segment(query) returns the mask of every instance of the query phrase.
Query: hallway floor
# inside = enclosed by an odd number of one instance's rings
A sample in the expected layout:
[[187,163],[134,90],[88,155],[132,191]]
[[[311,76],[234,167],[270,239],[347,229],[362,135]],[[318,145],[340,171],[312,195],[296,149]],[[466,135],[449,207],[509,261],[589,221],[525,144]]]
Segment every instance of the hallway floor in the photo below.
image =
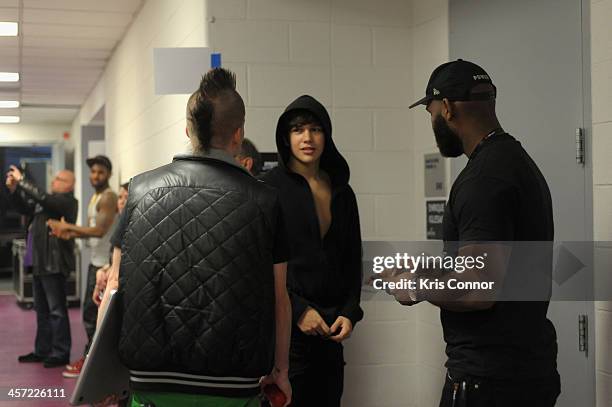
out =
[[[0,342],[3,348],[0,357],[0,407],[37,406],[45,407],[68,406],[68,402],[76,383],[76,379],[67,379],[62,376],[62,367],[48,369],[37,363],[33,364],[22,364],[17,362],[17,355],[32,352],[36,327],[36,316],[34,310],[23,310],[18,306],[14,295],[0,295],[0,321],[2,321],[2,327],[0,331]],[[12,388],[64,389],[65,399],[34,399],[10,401],[6,393]],[[69,315],[71,324],[72,344],[72,361],[79,357],[87,340],[82,324],[80,314],[80,308],[69,308]]]

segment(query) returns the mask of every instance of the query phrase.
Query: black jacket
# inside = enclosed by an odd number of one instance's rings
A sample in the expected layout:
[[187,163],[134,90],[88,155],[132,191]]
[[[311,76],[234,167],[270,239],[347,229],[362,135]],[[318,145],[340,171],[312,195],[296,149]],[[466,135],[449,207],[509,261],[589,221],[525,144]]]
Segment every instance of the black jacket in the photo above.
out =
[[137,176],[131,181],[129,199],[126,207],[127,225],[122,242],[122,256],[119,288],[123,293],[123,319],[119,345],[120,356],[131,372],[131,384],[133,389],[231,396],[252,396],[259,392],[258,379],[272,370],[274,349],[274,303],[273,250],[280,214],[276,191],[251,177],[246,171],[220,159],[196,156],[179,156],[170,164]]
[[51,219],[60,220],[63,216],[68,223],[75,223],[78,211],[78,201],[72,193],[55,193],[49,194],[39,191],[35,185],[23,179],[18,185],[16,191],[11,195],[11,199],[17,211],[29,217],[29,231],[32,235],[33,249],[33,275],[47,275],[61,273],[66,275],[75,270],[74,240],[66,240],[50,235],[47,220]]
[[[327,112],[321,104],[310,96],[301,96],[288,106],[279,119],[276,132],[276,141],[279,154],[279,166],[262,176],[264,181],[278,188],[290,247],[290,260],[288,264],[288,286],[292,303],[293,321],[295,326],[308,305],[318,311],[329,326],[341,315],[350,319],[354,324],[363,318],[363,312],[359,304],[362,281],[362,248],[358,209],[355,195],[348,183],[350,175],[348,164],[338,151],[332,139],[331,121]],[[318,118],[325,133],[325,146],[321,157],[320,168],[329,175],[332,185],[332,199],[331,204],[332,222],[326,235],[321,240],[319,223],[311,190],[305,178],[288,169],[287,164],[291,153],[286,141],[288,133],[285,122],[288,113],[298,109],[308,110]]]

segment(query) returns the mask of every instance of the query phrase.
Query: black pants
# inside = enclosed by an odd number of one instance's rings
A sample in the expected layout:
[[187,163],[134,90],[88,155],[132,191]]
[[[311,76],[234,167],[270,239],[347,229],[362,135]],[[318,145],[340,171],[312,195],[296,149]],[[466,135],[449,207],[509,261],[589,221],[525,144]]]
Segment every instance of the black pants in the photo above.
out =
[[440,407],[553,407],[560,393],[560,379],[558,373],[546,378],[530,379],[500,379],[480,378],[456,374],[450,371],[447,375],[440,402]]
[[293,394],[291,407],[340,407],[343,390],[344,372],[343,346],[338,343],[318,337],[308,337],[300,332],[295,334],[292,340],[290,352],[290,379]]
[[88,353],[96,328],[98,308],[96,304],[94,303],[92,298],[96,283],[96,272],[101,267],[98,267],[91,264],[88,267],[86,290],[83,300],[83,305],[82,314],[83,322],[88,339],[87,343],[85,347],[84,356]]
[[37,319],[37,327],[34,353],[39,356],[44,357],[52,357],[65,360],[69,360],[71,345],[71,336],[69,319],[67,310],[66,297],[65,276],[61,273],[47,275],[33,275],[33,289],[34,303]]

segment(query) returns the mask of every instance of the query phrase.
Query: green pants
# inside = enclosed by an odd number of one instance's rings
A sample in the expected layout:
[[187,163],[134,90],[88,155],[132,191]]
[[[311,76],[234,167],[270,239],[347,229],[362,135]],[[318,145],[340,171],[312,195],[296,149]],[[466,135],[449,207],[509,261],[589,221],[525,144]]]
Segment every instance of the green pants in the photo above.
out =
[[259,397],[247,398],[234,398],[213,396],[175,393],[139,392],[134,392],[132,395],[131,407],[141,407],[148,403],[152,403],[157,407],[260,407]]

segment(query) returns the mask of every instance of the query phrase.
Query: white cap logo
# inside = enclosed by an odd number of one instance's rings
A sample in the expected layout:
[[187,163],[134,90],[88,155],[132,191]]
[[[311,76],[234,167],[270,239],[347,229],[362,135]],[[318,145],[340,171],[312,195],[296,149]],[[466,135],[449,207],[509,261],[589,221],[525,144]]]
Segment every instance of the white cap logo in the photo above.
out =
[[438,89],[434,88],[433,89],[433,95],[440,95],[440,91]]

